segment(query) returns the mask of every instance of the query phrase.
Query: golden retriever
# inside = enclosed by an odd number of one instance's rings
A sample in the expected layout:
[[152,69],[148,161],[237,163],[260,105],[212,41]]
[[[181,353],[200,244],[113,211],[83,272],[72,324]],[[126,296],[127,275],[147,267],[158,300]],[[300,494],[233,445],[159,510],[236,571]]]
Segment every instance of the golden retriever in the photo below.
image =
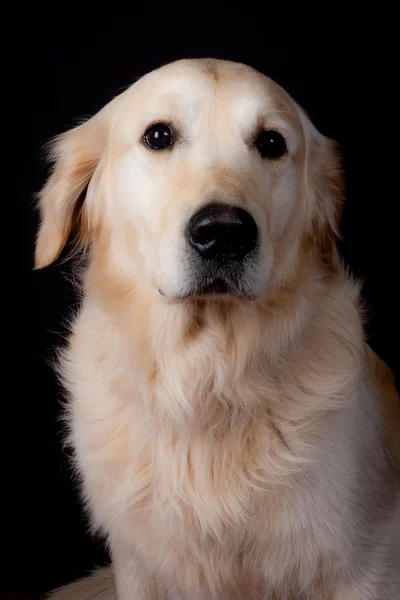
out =
[[342,204],[341,168],[335,145],[317,131],[301,108],[274,82],[245,65],[211,59],[178,61],[144,76],[91,119],[57,138],[51,150],[55,168],[40,195],[41,222],[36,246],[36,268],[43,268],[57,258],[74,227],[88,259],[82,276],[83,302],[58,367],[68,394],[69,436],[93,528],[107,537],[113,566],[54,593],[51,599],[100,600],[393,600],[400,597],[400,558],[399,403],[391,373],[365,343],[359,301],[359,289],[340,262],[335,243]]

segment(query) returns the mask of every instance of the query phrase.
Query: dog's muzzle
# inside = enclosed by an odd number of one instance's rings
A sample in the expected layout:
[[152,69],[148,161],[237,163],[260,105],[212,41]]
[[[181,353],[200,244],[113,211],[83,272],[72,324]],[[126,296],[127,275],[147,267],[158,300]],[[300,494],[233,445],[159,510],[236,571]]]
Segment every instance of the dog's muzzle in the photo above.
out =
[[242,208],[234,205],[212,202],[200,208],[190,219],[187,225],[185,233],[188,244],[192,248],[191,267],[192,274],[191,279],[192,294],[244,294],[242,280],[245,276],[245,272],[255,255],[259,241],[259,234],[257,225],[251,214]]

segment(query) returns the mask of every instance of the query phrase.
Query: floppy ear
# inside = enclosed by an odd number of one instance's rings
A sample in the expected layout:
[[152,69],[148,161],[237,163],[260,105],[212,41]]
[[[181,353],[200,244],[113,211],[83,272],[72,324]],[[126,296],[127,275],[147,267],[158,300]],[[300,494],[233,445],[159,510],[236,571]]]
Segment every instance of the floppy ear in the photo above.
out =
[[[106,144],[108,133],[108,126],[102,111],[93,118],[81,125],[55,138],[51,146],[49,156],[53,166],[52,174],[39,194],[39,205],[41,220],[36,242],[35,259],[35,268],[43,268],[52,263],[59,255],[66,243],[72,228],[79,219],[81,228],[85,227],[84,219],[80,219],[78,202],[86,188],[101,158]],[[80,236],[86,233],[80,230]]]
[[336,244],[339,234],[339,228],[344,200],[344,183],[339,146],[332,140],[322,135],[309,123],[309,131],[306,135],[306,149],[304,183],[308,230],[312,240],[319,247],[322,258],[327,265],[334,270],[338,270],[340,259]]

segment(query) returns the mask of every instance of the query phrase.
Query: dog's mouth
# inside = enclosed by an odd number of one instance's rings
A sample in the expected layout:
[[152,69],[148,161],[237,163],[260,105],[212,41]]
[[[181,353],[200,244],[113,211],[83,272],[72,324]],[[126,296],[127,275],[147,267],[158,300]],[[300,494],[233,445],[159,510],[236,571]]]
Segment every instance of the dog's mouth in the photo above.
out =
[[254,254],[245,260],[237,261],[191,261],[186,268],[180,293],[169,296],[159,289],[160,295],[171,301],[202,300],[220,300],[226,302],[238,300],[252,301],[258,297],[257,282],[257,275],[258,261]]
[[217,278],[208,282],[201,286],[196,292],[197,295],[207,295],[209,294],[214,295],[227,294],[233,292],[232,286],[227,282],[221,278]]
[[255,300],[255,295],[250,290],[245,287],[240,279],[229,277],[214,276],[216,277],[209,276],[198,282],[197,285],[192,285],[187,292],[179,296],[178,300],[199,299],[204,299],[228,301],[231,299],[237,299],[241,298],[247,300]]

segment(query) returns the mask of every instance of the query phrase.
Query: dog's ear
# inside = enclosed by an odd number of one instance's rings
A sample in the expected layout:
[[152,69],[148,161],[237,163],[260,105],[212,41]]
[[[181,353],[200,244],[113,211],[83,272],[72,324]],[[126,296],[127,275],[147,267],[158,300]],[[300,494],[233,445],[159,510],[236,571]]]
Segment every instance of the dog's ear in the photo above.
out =
[[312,242],[318,246],[322,258],[327,265],[334,270],[338,269],[340,261],[337,245],[340,222],[344,201],[344,180],[341,161],[341,154],[337,143],[319,133],[308,120],[305,130],[306,147],[305,152],[304,186],[306,206],[307,230]]
[[83,237],[88,233],[81,229],[87,227],[87,221],[82,217],[82,213],[79,209],[79,202],[89,183],[98,165],[104,151],[108,136],[109,126],[103,110],[86,122],[54,139],[50,146],[49,158],[53,165],[52,172],[47,182],[39,194],[39,206],[41,221],[36,241],[35,260],[35,268],[44,268],[56,260],[66,243],[73,226],[76,225],[80,228],[79,235]]
[[315,155],[315,166],[320,172],[316,175],[314,192],[316,196],[314,203],[315,209],[311,224],[312,234],[319,248],[324,262],[335,271],[339,269],[340,259],[337,244],[341,217],[344,203],[344,179],[341,164],[341,157],[338,145],[333,141],[322,136],[314,149]]

